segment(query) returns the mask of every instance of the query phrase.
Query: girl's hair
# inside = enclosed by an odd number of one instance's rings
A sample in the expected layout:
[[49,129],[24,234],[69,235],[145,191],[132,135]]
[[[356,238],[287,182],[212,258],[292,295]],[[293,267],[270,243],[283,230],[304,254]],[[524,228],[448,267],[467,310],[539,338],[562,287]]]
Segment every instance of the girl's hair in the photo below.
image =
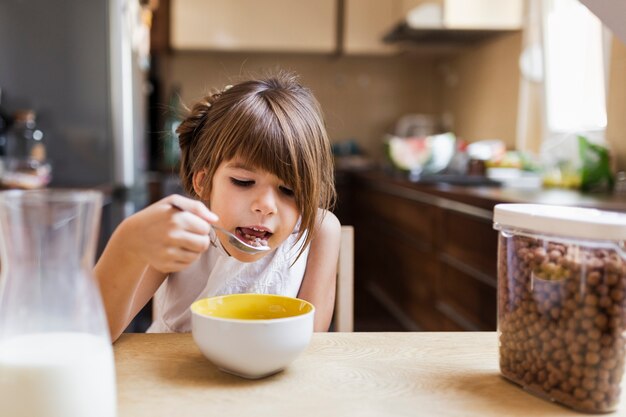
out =
[[[180,175],[183,187],[189,195],[203,199],[210,195],[213,177],[220,163],[238,157],[246,164],[274,174],[293,191],[296,205],[301,215],[301,220],[298,240],[302,237],[305,231],[309,231],[300,251],[300,255],[315,234],[318,208],[330,210],[335,202],[333,159],[319,104],[308,89],[299,84],[295,75],[282,72],[267,78],[246,81],[210,95],[194,105],[188,116],[177,129],[181,151]],[[194,173],[202,170],[206,172],[202,196],[197,195],[192,182]]]

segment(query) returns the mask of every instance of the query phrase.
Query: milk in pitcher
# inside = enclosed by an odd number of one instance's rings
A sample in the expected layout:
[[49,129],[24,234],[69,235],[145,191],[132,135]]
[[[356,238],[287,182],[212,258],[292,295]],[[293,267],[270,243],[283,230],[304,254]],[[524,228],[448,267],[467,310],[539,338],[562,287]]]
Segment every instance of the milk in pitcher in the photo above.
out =
[[0,342],[0,407],[2,416],[21,417],[115,417],[117,408],[112,347],[106,338],[84,333],[56,333],[52,332],[22,335],[9,338]]

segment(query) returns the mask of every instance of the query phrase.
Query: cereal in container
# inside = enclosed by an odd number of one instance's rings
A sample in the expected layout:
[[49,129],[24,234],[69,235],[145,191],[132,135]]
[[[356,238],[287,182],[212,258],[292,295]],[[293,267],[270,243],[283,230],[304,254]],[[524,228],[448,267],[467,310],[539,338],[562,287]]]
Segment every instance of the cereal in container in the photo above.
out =
[[500,370],[503,376],[533,393],[577,410],[592,413],[610,412],[617,409],[621,396],[625,354],[624,332],[626,328],[626,255],[624,251],[626,239],[626,214],[583,208],[525,204],[498,204],[494,211],[494,226],[499,232],[498,259],[498,326]]

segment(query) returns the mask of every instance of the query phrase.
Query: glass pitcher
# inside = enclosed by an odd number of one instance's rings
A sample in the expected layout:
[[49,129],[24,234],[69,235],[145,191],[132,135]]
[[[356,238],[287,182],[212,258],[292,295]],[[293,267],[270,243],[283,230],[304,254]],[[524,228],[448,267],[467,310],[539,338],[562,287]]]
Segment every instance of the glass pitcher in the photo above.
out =
[[111,417],[117,415],[115,376],[112,347],[100,294],[92,272],[95,256],[102,201],[102,195],[99,191],[13,190],[0,192],[0,407],[2,415],[17,417],[57,417],[92,416]]

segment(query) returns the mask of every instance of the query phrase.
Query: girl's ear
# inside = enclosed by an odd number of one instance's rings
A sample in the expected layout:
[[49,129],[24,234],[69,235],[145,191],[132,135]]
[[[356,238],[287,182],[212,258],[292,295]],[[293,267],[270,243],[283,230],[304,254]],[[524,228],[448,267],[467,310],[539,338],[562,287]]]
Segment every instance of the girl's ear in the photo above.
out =
[[205,191],[207,176],[206,170],[202,170],[194,173],[192,181],[194,190],[197,195],[202,199],[204,198],[203,192]]

